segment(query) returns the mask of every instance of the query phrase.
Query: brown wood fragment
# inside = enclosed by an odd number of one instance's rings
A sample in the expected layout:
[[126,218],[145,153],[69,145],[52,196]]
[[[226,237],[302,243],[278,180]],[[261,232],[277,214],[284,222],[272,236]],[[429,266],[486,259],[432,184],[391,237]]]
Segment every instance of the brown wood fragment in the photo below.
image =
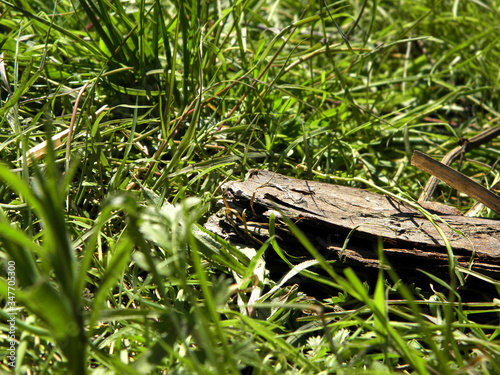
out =
[[[481,202],[477,202],[463,215],[466,216],[473,217],[477,216],[484,206]],[[500,181],[497,181],[494,185],[489,188],[489,190],[495,193],[498,193],[500,188]]]
[[[280,245],[291,254],[306,256],[281,218],[285,214],[304,232],[311,242],[326,258],[339,260],[365,267],[378,267],[378,258],[376,248],[378,238],[382,238],[385,253],[391,264],[400,275],[415,274],[415,269],[424,269],[433,273],[447,275],[448,257],[444,241],[432,223],[417,209],[397,199],[360,189],[312,181],[298,180],[265,170],[251,170],[244,182],[229,182],[223,188],[227,208],[225,212],[238,212],[238,216],[234,216],[229,220],[223,215],[213,215],[206,225],[207,229],[238,243],[256,237],[264,240],[269,237],[269,217],[273,211],[276,217],[276,234]],[[500,222],[495,220],[465,217],[446,206],[435,203],[427,211],[442,218],[446,223],[436,220],[437,224],[447,237],[459,264],[466,268],[472,259],[474,263],[473,270],[500,276]],[[346,238],[352,230],[353,234],[344,249]],[[251,236],[245,235],[244,232],[251,232]],[[244,218],[244,224],[238,217]],[[237,224],[237,231],[232,227]]]
[[461,173],[443,164],[416,150],[413,155],[411,162],[411,164],[424,171],[436,177],[455,189],[464,193],[488,207],[498,214],[500,214],[500,198],[490,191]]

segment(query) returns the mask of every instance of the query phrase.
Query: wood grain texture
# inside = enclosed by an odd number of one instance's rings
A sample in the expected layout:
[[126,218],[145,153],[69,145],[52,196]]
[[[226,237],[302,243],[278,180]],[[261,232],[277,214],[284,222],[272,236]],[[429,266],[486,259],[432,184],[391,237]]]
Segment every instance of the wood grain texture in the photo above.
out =
[[[300,248],[280,217],[285,214],[304,232],[316,248],[330,258],[346,259],[359,265],[374,267],[378,265],[376,246],[378,238],[382,238],[385,252],[392,266],[401,272],[415,272],[415,268],[426,269],[434,273],[438,268],[447,273],[447,254],[444,242],[435,227],[416,209],[396,199],[364,190],[313,181],[298,180],[263,170],[251,170],[243,182],[230,182],[223,186],[227,206],[245,220],[245,224],[234,215],[230,222],[225,215],[215,215],[210,218],[206,228],[230,240],[241,242],[255,237],[265,241],[269,235],[269,217],[273,211],[276,217],[276,231],[282,247],[292,252]],[[448,224],[437,222],[449,241],[460,265],[466,267],[474,256],[474,270],[500,273],[500,222],[494,220],[465,217],[446,206],[434,203],[427,211],[438,215]],[[345,239],[352,230],[353,234],[343,251]]]

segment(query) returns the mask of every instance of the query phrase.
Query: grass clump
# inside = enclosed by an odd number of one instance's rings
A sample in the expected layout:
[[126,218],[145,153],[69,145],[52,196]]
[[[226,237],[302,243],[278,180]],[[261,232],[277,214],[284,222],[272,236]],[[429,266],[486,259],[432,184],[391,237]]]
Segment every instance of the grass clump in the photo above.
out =
[[[250,168],[268,169],[292,176],[362,186],[363,180],[411,200],[417,197],[428,177],[408,164],[414,148],[439,158],[454,147],[461,137],[469,137],[498,124],[498,5],[494,2],[216,1],[114,1],[93,0],[48,2],[0,1],[1,90],[0,175],[0,255],[5,273],[0,279],[2,297],[1,369],[18,373],[230,373],[234,374],[315,373],[499,373],[498,294],[490,293],[467,302],[448,280],[428,279],[432,285],[404,285],[392,271],[382,271],[370,282],[350,269],[341,274],[318,255],[298,230],[295,235],[311,253],[297,266],[289,262],[295,283],[279,282],[266,255],[279,251],[273,237],[255,249],[239,247],[209,233],[200,225],[214,209],[223,181],[242,178]],[[471,150],[461,162],[461,170],[489,187],[498,180],[498,145],[495,141],[479,149]],[[472,202],[441,186],[439,200],[465,210]],[[306,281],[325,295],[314,295],[304,288]],[[480,216],[495,217],[485,208]]]

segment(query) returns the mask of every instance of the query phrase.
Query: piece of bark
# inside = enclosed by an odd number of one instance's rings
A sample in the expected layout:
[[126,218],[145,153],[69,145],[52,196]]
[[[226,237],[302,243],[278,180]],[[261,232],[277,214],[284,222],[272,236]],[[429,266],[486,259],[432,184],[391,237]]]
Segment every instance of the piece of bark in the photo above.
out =
[[[299,226],[316,248],[328,258],[341,258],[361,266],[378,267],[378,257],[375,248],[379,237],[383,239],[384,251],[395,270],[402,273],[420,268],[430,271],[446,271],[448,263],[445,244],[435,227],[418,210],[399,200],[365,190],[312,181],[297,180],[264,170],[251,170],[244,182],[230,182],[223,186],[227,212],[232,220],[218,216],[211,217],[206,227],[213,232],[241,241],[257,239],[264,240],[269,236],[268,224],[271,211],[276,213],[276,230],[282,245],[292,249],[297,248],[297,242],[279,218],[284,214]],[[436,222],[448,239],[459,264],[466,267],[473,256],[474,270],[497,274],[500,270],[500,222],[494,220],[464,217],[446,206],[434,203],[429,212],[437,215],[449,224]],[[343,250],[344,243],[351,230],[353,235]],[[230,230],[236,224],[237,232]]]

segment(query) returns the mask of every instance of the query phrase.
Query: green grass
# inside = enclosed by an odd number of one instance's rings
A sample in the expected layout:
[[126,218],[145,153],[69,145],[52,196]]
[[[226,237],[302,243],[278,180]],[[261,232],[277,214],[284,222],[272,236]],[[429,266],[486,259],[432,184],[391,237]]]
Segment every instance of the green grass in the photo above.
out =
[[[242,178],[250,168],[268,169],[292,176],[373,189],[377,186],[406,199],[416,199],[429,176],[409,165],[414,148],[439,158],[455,147],[460,137],[470,137],[499,123],[499,3],[494,1],[265,1],[126,1],[82,0],[78,2],[0,1],[1,86],[0,91],[0,255],[5,273],[0,277],[2,308],[0,347],[2,372],[49,374],[72,373],[280,374],[359,373],[500,373],[499,308],[498,291],[465,300],[452,281],[428,277],[433,286],[401,283],[393,270],[381,271],[373,281],[349,269],[341,272],[318,254],[298,230],[293,229],[307,251],[302,259],[288,259],[273,237],[254,249],[234,245],[205,231],[201,225],[216,208],[222,182]],[[460,169],[487,187],[498,179],[498,140],[466,154]],[[27,151],[68,128],[70,132],[60,145],[47,146],[44,158],[33,162]],[[465,211],[473,202],[442,185],[435,198]],[[10,313],[15,312],[15,368],[8,366]],[[276,277],[273,258],[282,257],[291,269]],[[485,208],[479,215],[491,218],[495,215]],[[322,297],[307,292],[314,289],[325,291]]]

